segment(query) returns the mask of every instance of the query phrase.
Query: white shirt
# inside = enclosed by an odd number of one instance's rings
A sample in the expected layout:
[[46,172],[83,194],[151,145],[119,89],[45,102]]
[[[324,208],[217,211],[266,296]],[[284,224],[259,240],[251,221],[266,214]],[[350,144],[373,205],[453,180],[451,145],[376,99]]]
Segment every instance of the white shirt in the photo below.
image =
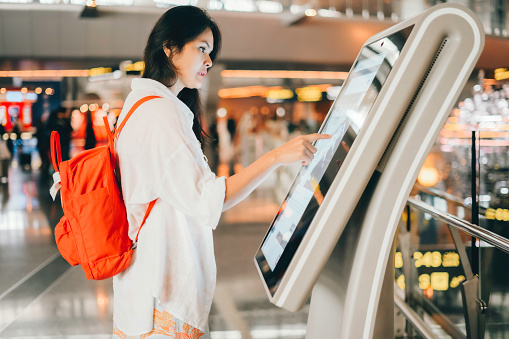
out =
[[222,211],[225,195],[225,177],[216,178],[206,162],[199,143],[192,130],[193,114],[166,86],[154,80],[138,78],[132,81],[132,91],[127,97],[119,119],[118,126],[135,102],[146,96],[157,95],[162,97],[143,103],[127,121],[116,142],[116,152],[118,156],[123,196],[126,205],[130,237],[134,240],[150,200],[158,199],[139,235],[138,244],[129,269],[114,277],[114,322],[119,329],[130,335],[139,335],[152,331],[154,297],[163,308],[179,319],[203,331],[206,327],[216,283],[216,267],[213,248],[212,230],[216,228]]

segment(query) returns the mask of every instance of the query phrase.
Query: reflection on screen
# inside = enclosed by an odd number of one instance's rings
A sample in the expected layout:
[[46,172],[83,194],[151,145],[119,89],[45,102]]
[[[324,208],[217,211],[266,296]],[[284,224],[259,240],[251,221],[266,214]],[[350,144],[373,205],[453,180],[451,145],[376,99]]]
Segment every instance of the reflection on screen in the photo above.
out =
[[[367,111],[362,109],[362,103],[385,58],[385,53],[380,53],[359,62],[355,65],[349,82],[342,90],[341,104],[335,106],[320,133],[331,134],[333,138],[318,140],[315,145],[318,150],[313,161],[308,165],[302,168],[285,202],[284,209],[277,217],[271,230],[261,248],[270,268],[274,270],[284,250],[304,213],[307,206],[315,193],[319,193],[319,183],[322,179],[325,172],[342,140],[344,149],[350,146],[343,140],[348,128],[352,127],[355,133],[365,120]],[[338,171],[343,159],[338,159]]]
[[404,30],[365,46],[362,50],[321,128],[320,133],[333,135],[331,139],[318,140],[315,144],[318,150],[312,162],[308,165],[301,168],[288,194],[280,208],[268,232],[256,257],[271,292],[274,293],[279,281],[315,215],[358,133],[401,51],[412,27],[408,27]]

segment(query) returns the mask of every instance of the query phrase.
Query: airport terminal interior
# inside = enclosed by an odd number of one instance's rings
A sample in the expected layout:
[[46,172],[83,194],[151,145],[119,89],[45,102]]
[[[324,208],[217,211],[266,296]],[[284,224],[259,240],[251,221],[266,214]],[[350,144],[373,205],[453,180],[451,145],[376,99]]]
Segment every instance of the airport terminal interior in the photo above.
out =
[[[54,202],[49,193],[55,172],[48,156],[50,131],[61,133],[63,158],[71,158],[85,150],[108,144],[103,117],[114,127],[132,82],[144,72],[143,50],[152,26],[167,9],[181,5],[193,5],[206,9],[222,30],[223,44],[220,56],[208,73],[200,90],[204,112],[204,129],[210,137],[202,148],[212,171],[226,178],[244,169],[263,154],[300,135],[318,132],[341,89],[364,43],[370,37],[446,1],[426,0],[51,0],[0,0],[0,338],[26,339],[111,338],[113,327],[113,280],[88,280],[80,266],[71,266],[58,252],[54,236],[55,228],[63,214],[59,196]],[[392,338],[509,338],[509,0],[453,0],[471,9],[485,31],[485,46],[448,114],[421,166],[397,222],[387,268],[391,286],[389,298],[382,293],[379,302],[390,308]],[[306,339],[312,298],[308,297],[301,308],[293,313],[272,303],[254,259],[274,219],[286,207],[285,198],[302,166],[295,164],[277,168],[247,199],[223,213],[213,234],[217,273],[217,284],[209,318],[211,339]],[[349,338],[386,338],[374,332]]]

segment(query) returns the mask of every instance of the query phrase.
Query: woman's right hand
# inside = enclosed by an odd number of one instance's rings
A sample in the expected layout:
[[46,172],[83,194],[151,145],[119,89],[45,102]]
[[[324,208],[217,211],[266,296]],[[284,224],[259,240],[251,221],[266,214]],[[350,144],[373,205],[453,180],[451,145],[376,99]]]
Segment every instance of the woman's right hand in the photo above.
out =
[[270,152],[274,157],[276,166],[293,164],[295,162],[301,162],[302,165],[309,165],[314,158],[314,154],[317,152],[317,148],[311,144],[320,139],[330,139],[332,136],[328,134],[323,134],[316,133],[312,134],[299,136],[278,147]]

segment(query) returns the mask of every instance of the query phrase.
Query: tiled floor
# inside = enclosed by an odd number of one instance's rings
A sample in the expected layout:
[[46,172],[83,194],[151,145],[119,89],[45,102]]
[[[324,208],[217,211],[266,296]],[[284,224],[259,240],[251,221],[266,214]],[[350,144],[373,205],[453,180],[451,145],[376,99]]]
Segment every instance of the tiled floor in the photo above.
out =
[[[48,180],[42,180],[37,169],[27,171],[19,168],[14,161],[9,171],[9,183],[0,185],[0,338],[26,339],[31,338],[53,339],[62,338],[111,338],[112,322],[112,280],[98,281],[87,281],[80,267],[72,267],[60,257],[53,239],[53,229],[62,212],[57,204],[52,203],[47,192]],[[308,307],[297,313],[289,313],[269,303],[253,262],[253,257],[278,207],[265,188],[255,192],[250,199],[225,212],[215,233],[215,243],[218,272],[217,289],[209,320],[212,339],[247,338],[304,338]]]

